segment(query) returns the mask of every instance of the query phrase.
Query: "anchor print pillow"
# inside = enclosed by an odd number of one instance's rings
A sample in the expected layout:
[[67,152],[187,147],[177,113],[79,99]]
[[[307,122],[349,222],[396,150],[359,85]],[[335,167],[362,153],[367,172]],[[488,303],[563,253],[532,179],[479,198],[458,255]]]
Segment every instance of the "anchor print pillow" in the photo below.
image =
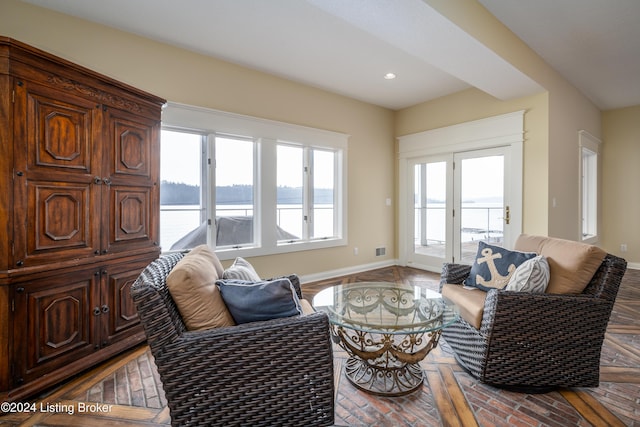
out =
[[522,263],[537,256],[537,253],[529,253],[516,251],[512,251],[480,241],[475,261],[471,269],[469,276],[464,283],[465,286],[478,288],[487,291],[491,289],[502,289],[508,284],[511,276]]

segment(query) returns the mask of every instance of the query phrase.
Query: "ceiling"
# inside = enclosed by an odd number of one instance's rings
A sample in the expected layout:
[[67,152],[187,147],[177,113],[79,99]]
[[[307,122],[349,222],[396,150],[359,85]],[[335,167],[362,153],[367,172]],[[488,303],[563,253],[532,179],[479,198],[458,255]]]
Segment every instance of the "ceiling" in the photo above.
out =
[[[503,100],[529,95],[543,90],[539,85],[437,12],[422,0],[192,0],[188,2],[171,0],[22,0],[27,2],[299,82],[395,110],[447,95],[473,86]],[[477,0],[603,110],[640,104],[640,25],[635,25],[640,15],[640,0]],[[395,73],[397,78],[390,80],[383,79],[386,73]]]
[[477,0],[497,18],[602,110],[640,105],[640,0]]

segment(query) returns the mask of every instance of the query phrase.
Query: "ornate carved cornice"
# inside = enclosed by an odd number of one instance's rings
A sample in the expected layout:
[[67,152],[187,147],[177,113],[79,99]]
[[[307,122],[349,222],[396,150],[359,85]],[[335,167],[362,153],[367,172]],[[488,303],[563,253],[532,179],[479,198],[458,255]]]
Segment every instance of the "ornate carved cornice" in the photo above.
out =
[[101,103],[105,103],[123,109],[138,113],[141,113],[145,110],[137,103],[124,98],[95,88],[75,81],[70,79],[51,74],[47,78],[47,82],[65,90],[78,92],[81,94],[95,99]]

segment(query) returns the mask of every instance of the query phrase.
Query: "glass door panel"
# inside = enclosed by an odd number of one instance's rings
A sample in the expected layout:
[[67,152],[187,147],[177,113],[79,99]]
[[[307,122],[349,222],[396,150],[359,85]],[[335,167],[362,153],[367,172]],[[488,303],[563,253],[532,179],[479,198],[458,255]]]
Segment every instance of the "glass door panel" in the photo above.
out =
[[500,149],[478,152],[468,152],[456,154],[455,159],[456,170],[455,181],[456,206],[455,211],[460,213],[456,217],[454,228],[457,243],[454,252],[455,259],[466,264],[472,264],[476,256],[479,241],[502,247],[504,243],[504,235],[505,213],[508,209],[505,203],[505,155],[500,153]]
[[413,235],[409,258],[411,262],[422,265],[440,265],[447,257],[449,249],[447,242],[450,235],[449,230],[451,226],[447,212],[451,210],[448,206],[448,186],[452,182],[448,177],[451,167],[451,157],[447,158],[416,159],[412,164],[412,184],[413,190],[411,226]]
[[446,162],[436,162],[434,163],[423,163],[415,165],[415,192],[414,196],[415,206],[415,227],[414,245],[415,251],[439,258],[444,258],[446,253]]

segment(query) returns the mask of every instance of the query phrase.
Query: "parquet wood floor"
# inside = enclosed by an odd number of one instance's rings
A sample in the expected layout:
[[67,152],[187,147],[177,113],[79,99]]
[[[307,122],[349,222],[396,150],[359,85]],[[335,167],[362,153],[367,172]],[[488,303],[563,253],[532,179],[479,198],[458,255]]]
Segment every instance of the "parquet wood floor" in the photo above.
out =
[[[354,388],[340,372],[347,355],[340,348],[335,348],[336,384],[336,426],[640,426],[640,270],[629,270],[625,276],[608,328],[601,359],[601,384],[597,389],[576,388],[535,395],[509,392],[478,383],[458,366],[443,339],[421,364],[428,379],[421,390],[404,397],[385,398],[369,395]],[[168,426],[170,418],[161,384],[148,348],[143,344],[31,401],[39,410],[34,413],[17,413],[0,416],[0,426]],[[323,288],[334,284],[364,281],[386,281],[423,285],[437,290],[439,277],[435,274],[409,268],[390,267],[310,284],[303,285],[305,296],[310,297]]]

